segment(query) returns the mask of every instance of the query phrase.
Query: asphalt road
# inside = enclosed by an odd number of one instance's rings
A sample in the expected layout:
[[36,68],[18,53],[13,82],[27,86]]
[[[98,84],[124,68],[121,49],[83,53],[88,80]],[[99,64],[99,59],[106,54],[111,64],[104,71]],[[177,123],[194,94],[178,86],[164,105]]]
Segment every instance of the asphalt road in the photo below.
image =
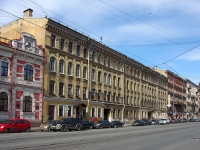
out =
[[0,150],[36,150],[66,150],[70,149],[77,150],[125,150],[200,150],[200,122],[193,122],[189,123],[184,123],[168,125],[155,125],[140,127],[132,127],[132,126],[121,128],[99,129],[65,132],[38,132],[22,133],[18,133],[0,134]]

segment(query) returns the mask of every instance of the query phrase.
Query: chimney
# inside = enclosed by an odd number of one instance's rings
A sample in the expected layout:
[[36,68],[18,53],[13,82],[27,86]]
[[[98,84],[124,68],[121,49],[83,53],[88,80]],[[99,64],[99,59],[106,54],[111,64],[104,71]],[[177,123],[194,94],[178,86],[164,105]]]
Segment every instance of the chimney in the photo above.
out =
[[29,8],[30,9],[28,9],[23,12],[24,14],[23,18],[25,19],[29,19],[27,18],[32,17],[32,14],[33,10]]

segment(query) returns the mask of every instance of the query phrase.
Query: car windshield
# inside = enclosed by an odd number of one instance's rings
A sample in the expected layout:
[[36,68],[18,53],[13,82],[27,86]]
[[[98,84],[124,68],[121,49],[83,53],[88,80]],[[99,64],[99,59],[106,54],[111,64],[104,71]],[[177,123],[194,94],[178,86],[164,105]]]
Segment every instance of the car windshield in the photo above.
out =
[[8,124],[12,123],[12,120],[6,120],[2,122],[0,123],[2,124]]
[[97,123],[102,123],[102,121],[98,121]]
[[140,120],[135,120],[137,121],[133,121],[136,122],[140,122]]
[[113,121],[110,123],[117,123],[117,121]]

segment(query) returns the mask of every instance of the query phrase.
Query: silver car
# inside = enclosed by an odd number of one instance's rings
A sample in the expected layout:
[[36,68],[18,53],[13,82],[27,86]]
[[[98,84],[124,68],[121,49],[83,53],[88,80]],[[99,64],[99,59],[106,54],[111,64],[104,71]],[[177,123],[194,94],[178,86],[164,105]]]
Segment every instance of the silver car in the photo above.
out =
[[171,124],[170,123],[169,119],[161,119],[160,118],[159,123],[160,125],[164,124],[163,125],[167,124]]

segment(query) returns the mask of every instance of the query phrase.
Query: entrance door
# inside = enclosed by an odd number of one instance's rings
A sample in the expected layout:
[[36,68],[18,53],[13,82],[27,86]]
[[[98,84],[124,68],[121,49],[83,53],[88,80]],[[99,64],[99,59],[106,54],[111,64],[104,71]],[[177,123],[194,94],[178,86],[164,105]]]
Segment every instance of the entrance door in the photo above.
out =
[[109,120],[109,114],[110,110],[108,109],[104,109],[104,120]]
[[53,105],[49,105],[48,119],[49,120],[54,120],[54,114],[55,106]]

